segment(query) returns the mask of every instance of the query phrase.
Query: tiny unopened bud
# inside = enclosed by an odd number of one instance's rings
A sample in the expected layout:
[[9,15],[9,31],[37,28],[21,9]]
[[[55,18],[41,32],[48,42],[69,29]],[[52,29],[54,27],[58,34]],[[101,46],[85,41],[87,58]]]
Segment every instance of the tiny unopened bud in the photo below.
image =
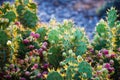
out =
[[8,47],[9,46],[13,43],[9,40],[7,42]]

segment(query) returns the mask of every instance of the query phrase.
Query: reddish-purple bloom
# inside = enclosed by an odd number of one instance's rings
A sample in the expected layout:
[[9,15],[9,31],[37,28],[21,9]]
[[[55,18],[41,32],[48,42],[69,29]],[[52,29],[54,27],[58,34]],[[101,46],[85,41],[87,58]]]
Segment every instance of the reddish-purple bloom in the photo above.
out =
[[108,69],[112,66],[108,63],[105,63],[103,66],[104,68]]
[[33,49],[34,47],[34,45],[29,45],[29,49]]
[[24,44],[28,44],[30,41],[28,39],[24,39],[23,42]]
[[104,48],[103,52],[105,55],[109,54],[109,51],[105,49]]
[[40,36],[37,32],[34,37],[37,38],[41,37]]

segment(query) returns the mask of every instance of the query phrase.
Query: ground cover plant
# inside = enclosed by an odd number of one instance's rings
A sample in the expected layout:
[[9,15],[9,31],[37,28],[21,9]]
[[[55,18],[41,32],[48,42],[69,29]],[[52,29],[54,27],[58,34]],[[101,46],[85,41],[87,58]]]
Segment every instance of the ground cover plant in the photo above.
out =
[[117,19],[118,16],[117,11],[114,7],[107,11],[107,16],[106,20],[101,19],[96,26],[96,31],[92,42],[90,42],[84,30],[84,28],[76,27],[75,26],[73,21],[69,20],[65,20],[61,23],[57,22],[53,19],[48,23],[43,23],[39,22],[39,20],[37,16],[37,7],[35,3],[33,1],[29,0],[16,0],[14,4],[10,5],[9,3],[4,3],[0,8],[0,62],[1,60],[0,67],[0,79],[3,80],[58,80],[119,80],[120,78],[120,23]]

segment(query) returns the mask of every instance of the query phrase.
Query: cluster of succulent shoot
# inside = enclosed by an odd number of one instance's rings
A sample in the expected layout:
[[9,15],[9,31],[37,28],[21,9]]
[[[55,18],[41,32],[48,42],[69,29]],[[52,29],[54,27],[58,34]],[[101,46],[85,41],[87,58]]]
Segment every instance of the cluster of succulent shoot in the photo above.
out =
[[[2,79],[13,79],[17,80],[15,79],[22,80],[23,80],[24,77],[24,80],[33,79],[38,79],[36,78],[40,79],[44,79],[46,77],[44,76],[48,74],[48,70],[49,64],[46,62],[43,63],[39,55],[37,54],[29,55],[29,52],[24,59],[19,59],[18,57],[17,62],[18,63],[12,64],[6,64],[6,67],[4,67],[4,71],[2,71],[6,74],[3,74]],[[34,53],[36,53],[35,51]]]
[[14,3],[12,7],[9,3],[4,3],[0,9],[0,43],[0,54],[2,51],[6,51],[7,55],[8,55],[7,60],[1,68],[1,64],[0,66],[0,78],[1,80],[5,79],[5,80],[9,79],[18,80],[51,80],[51,79],[56,80],[78,80],[82,79],[84,80],[91,79],[100,80],[113,79],[117,80],[119,79],[120,61],[120,27],[120,23],[117,19],[117,11],[113,8],[110,9],[107,14],[108,14],[107,20],[100,20],[96,27],[96,33],[93,40],[92,44],[91,44],[86,36],[85,32],[83,28],[75,28],[75,27],[72,21],[66,21],[66,20],[62,23],[58,23],[54,20],[51,20],[49,24],[43,24],[41,23],[37,24],[38,18],[37,20],[36,11],[36,4],[32,2],[30,1],[32,0],[16,0],[15,5]]
[[87,60],[87,62],[91,63],[92,68],[93,66],[94,72],[93,71],[94,78],[105,79],[114,79],[112,78],[117,79],[119,78],[116,76],[115,78],[114,75],[117,75],[119,74],[118,68],[119,70],[120,62],[119,64],[119,59],[117,57],[120,55],[118,53],[110,50],[104,49],[98,50],[100,51],[95,51],[91,48],[89,49],[88,50],[88,51],[85,57],[85,60]]
[[[50,70],[48,76],[47,75],[47,80],[55,79],[53,78],[54,76],[56,80],[57,79],[64,80],[69,80],[76,79],[74,80],[81,79],[91,79],[92,77],[92,68],[89,63],[86,62],[82,57],[83,56],[78,55],[77,57],[75,54],[72,50],[68,50],[68,52],[64,52],[63,51],[62,56],[66,59],[62,61],[58,64],[60,64],[60,68],[59,68],[55,70]],[[56,73],[56,77],[55,75]]]
[[[62,52],[66,52],[71,49],[72,50],[75,52],[75,55],[81,55],[85,54],[87,50],[88,40],[85,33],[84,34],[84,29],[80,28],[75,28],[72,21],[66,21],[66,20],[61,24],[57,23],[57,22],[53,20],[49,23],[51,24],[49,25],[47,35],[48,33],[48,40],[50,44],[49,50],[48,51],[53,54],[48,55],[48,60],[50,63],[51,64],[55,67],[57,68],[59,64],[59,62],[63,60],[64,58],[62,56]],[[56,57],[59,57],[57,60]],[[54,26],[56,27],[51,27]]]
[[[15,79],[15,80],[17,79],[22,80],[35,79],[39,78],[40,79],[44,79],[48,72],[48,67],[50,66],[46,59],[46,58],[48,43],[47,41],[41,42],[37,42],[37,38],[38,39],[40,38],[40,34],[34,32],[30,32],[28,36],[28,37],[25,38],[20,40],[19,42],[20,44],[18,48],[18,52],[19,51],[14,61],[10,61],[10,64],[6,64],[4,68],[4,71],[2,71],[6,74],[2,74],[0,71],[1,75],[2,75],[4,76],[0,77],[2,79]],[[8,42],[7,40],[7,45],[10,46],[14,44],[9,40]],[[19,50],[24,51],[23,53],[26,53],[23,55],[22,52],[19,52],[21,51]],[[21,46],[22,48],[22,49],[20,48]],[[16,24],[18,25],[17,22]],[[15,55],[14,53],[13,55]],[[13,60],[13,57],[12,58]]]
[[93,45],[95,50],[101,50],[103,48],[114,50],[118,49],[120,46],[120,42],[119,44],[120,40],[119,38],[120,34],[119,36],[120,27],[119,29],[120,24],[119,26],[120,23],[117,19],[117,15],[118,17],[117,12],[115,9],[116,8],[112,8],[107,12],[107,16],[108,15],[106,19],[108,20],[106,21],[102,19],[103,20],[99,20],[101,21],[97,24],[96,28],[96,32],[93,42],[92,46]]

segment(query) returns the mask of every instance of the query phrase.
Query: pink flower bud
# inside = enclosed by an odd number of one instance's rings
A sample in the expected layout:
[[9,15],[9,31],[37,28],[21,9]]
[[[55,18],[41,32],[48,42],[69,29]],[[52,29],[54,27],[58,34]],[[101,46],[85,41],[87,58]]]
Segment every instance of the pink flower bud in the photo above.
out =
[[19,63],[20,64],[24,64],[24,60],[20,60]]
[[97,55],[100,59],[103,55],[103,54],[99,52]]
[[41,73],[38,73],[37,76],[39,78],[41,78],[42,74],[41,76]]
[[110,58],[112,56],[110,54],[106,54],[105,56],[106,58]]
[[38,50],[39,55],[40,54],[44,51],[41,47],[39,50]]
[[109,55],[109,51],[105,49],[103,50],[103,54],[107,55],[108,53]]
[[5,75],[5,78],[10,79],[11,79],[11,76],[9,75]]
[[28,44],[30,41],[28,39],[24,39],[23,42],[24,44]]
[[43,44],[41,48],[44,50],[46,50],[48,48],[44,45]]
[[44,42],[43,45],[46,46],[49,44],[46,42]]
[[27,80],[23,77],[21,77],[20,80]]
[[34,37],[38,39],[40,36],[37,32]]
[[33,31],[32,33],[31,31],[30,36],[35,37],[35,33]]
[[14,68],[14,64],[12,64],[11,63],[10,68]]
[[30,74],[29,70],[28,72],[27,70],[25,73],[26,76],[29,76]]
[[47,73],[49,72],[45,71],[41,74],[45,75],[43,74],[49,74]]
[[48,65],[47,63],[43,65],[43,68],[46,69],[49,67],[49,63]]
[[112,67],[111,66],[108,70],[109,72],[113,72],[115,69]]
[[32,49],[34,48],[34,45],[28,45],[30,46],[27,48]]
[[120,51],[120,46],[118,49],[119,53]]
[[37,68],[38,68],[38,64],[34,64],[34,67]]
[[108,69],[112,66],[108,63],[105,63],[103,66],[104,68]]
[[116,56],[117,55],[113,53],[109,56],[112,58],[115,58]]
[[20,22],[16,21],[18,22],[15,22],[15,25],[20,26]]

